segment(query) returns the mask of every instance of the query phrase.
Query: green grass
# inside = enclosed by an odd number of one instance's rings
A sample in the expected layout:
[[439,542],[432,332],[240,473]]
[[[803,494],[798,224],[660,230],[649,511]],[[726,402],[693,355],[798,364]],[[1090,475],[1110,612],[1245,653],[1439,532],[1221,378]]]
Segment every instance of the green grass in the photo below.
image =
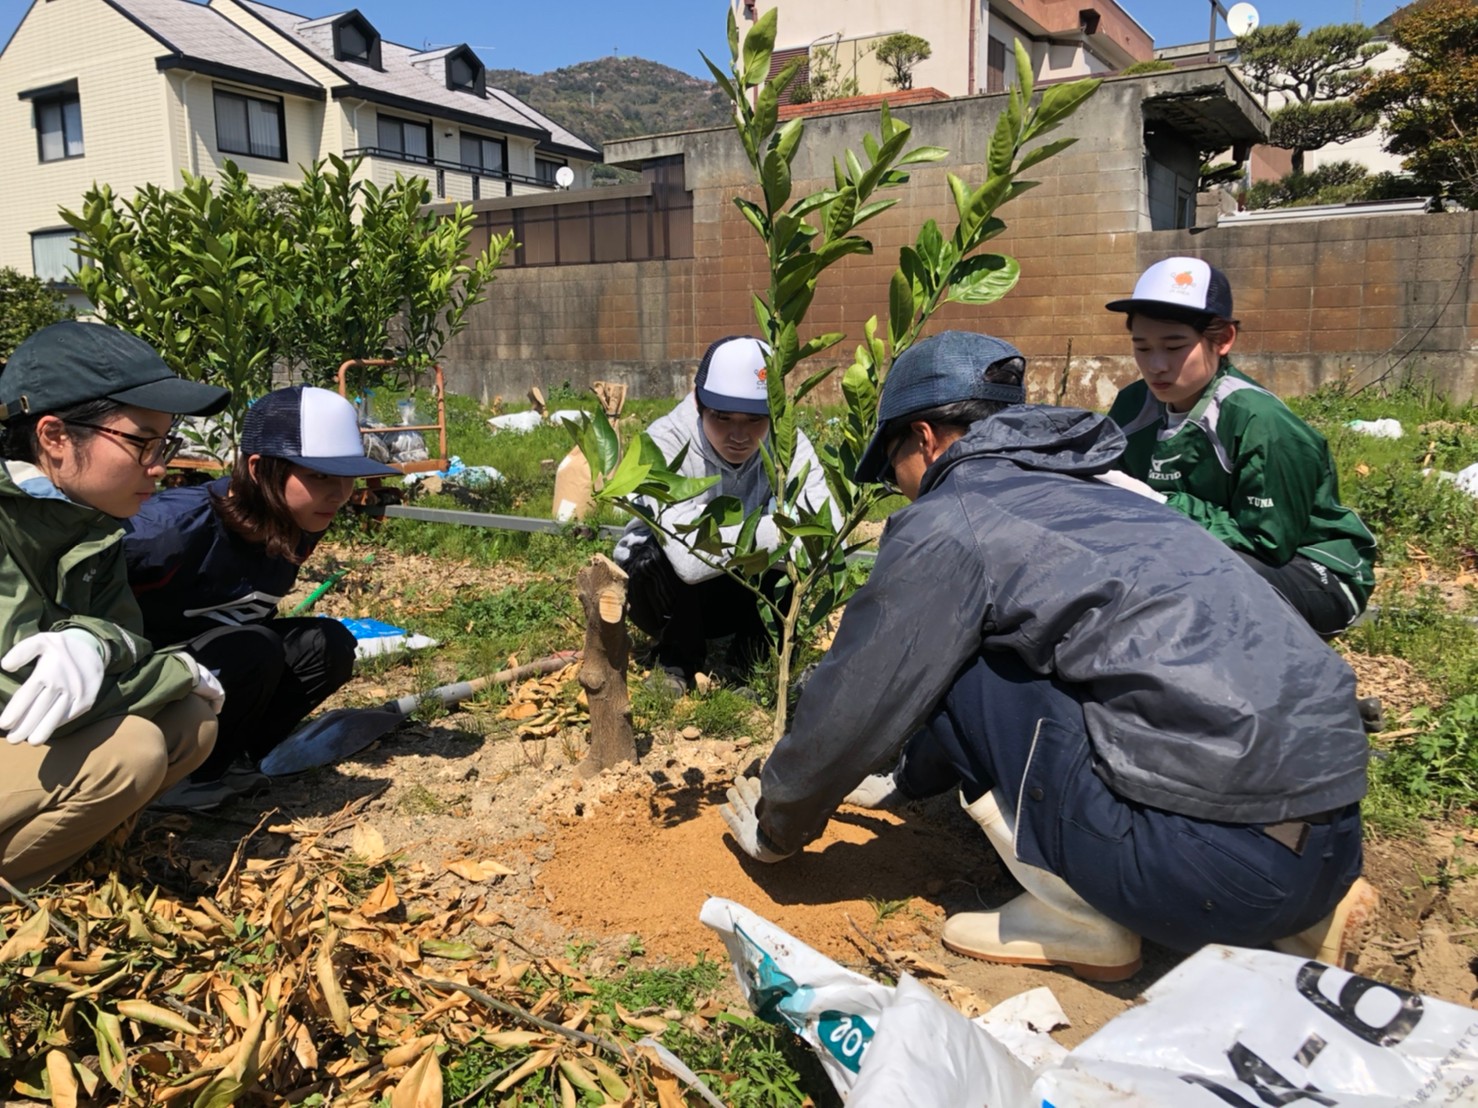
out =
[[[1304,397],[1289,398],[1289,406],[1327,437],[1335,459],[1343,501],[1356,510],[1380,543],[1382,564],[1393,566],[1409,562],[1413,548],[1449,570],[1478,558],[1478,501],[1435,475],[1423,475],[1422,469],[1456,471],[1478,460],[1478,408],[1449,402],[1419,383],[1406,382],[1384,391],[1371,389],[1355,394],[1344,385],[1329,386]],[[1348,426],[1350,420],[1399,419],[1404,431],[1402,439],[1381,439],[1359,433]]]
[[744,734],[752,734],[755,730],[753,719],[756,704],[736,691],[722,686],[712,686],[707,693],[691,695],[683,701],[682,709],[677,713],[675,723],[682,726],[697,726],[706,738],[734,738]]
[[1409,597],[1391,592],[1382,595],[1380,611],[1347,633],[1343,640],[1347,647],[1365,654],[1394,656],[1407,660],[1427,680],[1435,685],[1444,700],[1478,690],[1478,630],[1465,613],[1473,608],[1471,604],[1456,613],[1450,609],[1436,588],[1424,587]]

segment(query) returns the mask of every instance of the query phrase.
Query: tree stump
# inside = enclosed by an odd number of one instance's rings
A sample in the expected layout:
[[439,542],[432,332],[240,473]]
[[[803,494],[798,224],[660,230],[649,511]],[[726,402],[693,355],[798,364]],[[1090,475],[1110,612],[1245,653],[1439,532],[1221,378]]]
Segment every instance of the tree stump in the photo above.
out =
[[607,557],[597,554],[577,575],[577,593],[586,618],[586,634],[579,681],[587,696],[592,744],[586,758],[578,768],[579,775],[586,778],[622,762],[637,760],[626,676],[631,645],[625,619],[627,575]]

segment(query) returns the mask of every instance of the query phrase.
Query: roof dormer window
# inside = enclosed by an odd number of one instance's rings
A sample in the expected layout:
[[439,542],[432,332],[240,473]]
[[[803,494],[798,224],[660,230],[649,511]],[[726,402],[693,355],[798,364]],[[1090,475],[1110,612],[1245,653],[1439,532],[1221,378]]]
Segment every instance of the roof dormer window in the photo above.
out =
[[446,58],[446,85],[450,90],[468,92],[478,96],[484,96],[486,87],[486,71],[482,62],[470,48],[464,44],[451,51]]
[[464,56],[454,56],[448,60],[448,83],[454,89],[469,90],[475,85],[476,71]]
[[353,62],[377,69],[381,68],[381,49],[380,36],[373,26],[355,11],[351,11],[334,23],[334,56],[336,60]]

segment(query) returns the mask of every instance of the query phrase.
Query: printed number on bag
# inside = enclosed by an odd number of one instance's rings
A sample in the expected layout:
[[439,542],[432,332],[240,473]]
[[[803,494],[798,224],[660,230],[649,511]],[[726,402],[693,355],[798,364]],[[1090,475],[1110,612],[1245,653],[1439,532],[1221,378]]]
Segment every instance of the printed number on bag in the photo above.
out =
[[874,1035],[874,1029],[858,1015],[836,1011],[825,1011],[820,1014],[817,1025],[818,1033],[825,1048],[840,1064],[853,1073],[858,1072],[867,1047]]

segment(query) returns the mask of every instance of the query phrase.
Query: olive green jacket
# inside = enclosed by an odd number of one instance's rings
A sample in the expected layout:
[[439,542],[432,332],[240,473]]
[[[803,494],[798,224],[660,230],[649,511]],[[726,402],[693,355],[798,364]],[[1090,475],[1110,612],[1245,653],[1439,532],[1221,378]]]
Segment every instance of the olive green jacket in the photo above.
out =
[[[40,632],[79,628],[93,634],[104,648],[105,682],[90,711],[56,730],[60,736],[100,720],[130,714],[152,718],[160,709],[190,693],[196,680],[188,664],[176,654],[155,652],[143,632],[142,616],[127,580],[118,520],[67,499],[35,466],[9,460],[0,464],[0,658],[21,640]],[[0,670],[0,706],[7,704],[34,667],[28,665],[17,673]]]

